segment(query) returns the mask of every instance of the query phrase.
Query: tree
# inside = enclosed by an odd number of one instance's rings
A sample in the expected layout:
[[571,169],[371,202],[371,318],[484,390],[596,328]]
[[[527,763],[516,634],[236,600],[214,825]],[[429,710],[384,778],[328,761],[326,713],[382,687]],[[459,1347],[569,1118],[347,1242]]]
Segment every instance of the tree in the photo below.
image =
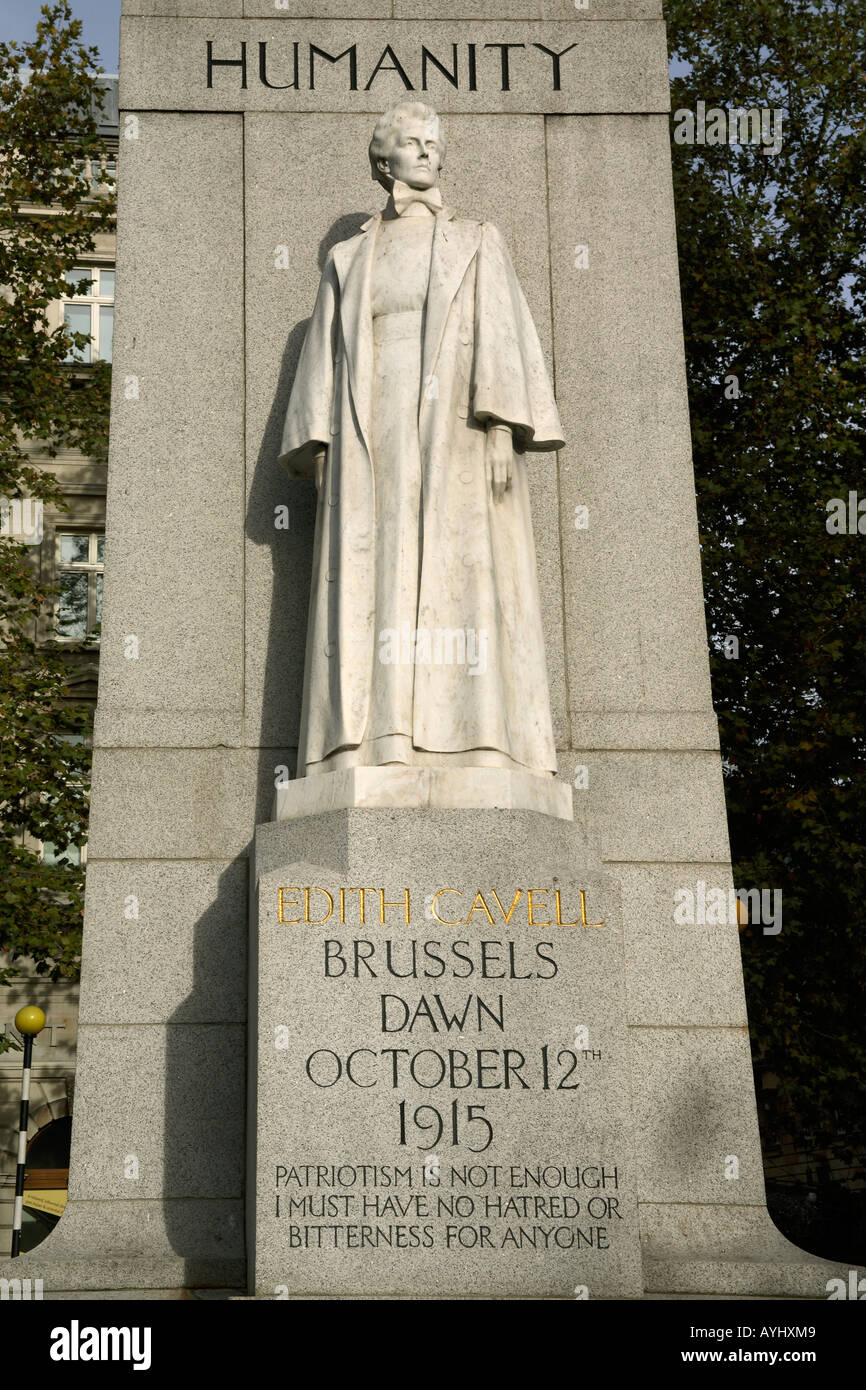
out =
[[673,116],[674,176],[691,415],[713,687],[725,768],[727,805],[737,886],[783,889],[783,928],[776,937],[752,923],[741,936],[759,1094],[765,1072],[778,1078],[778,1091],[762,1093],[771,1125],[813,1134],[813,1146],[847,1162],[864,1152],[866,1048],[862,1023],[866,964],[862,881],[866,847],[866,516],[853,533],[831,534],[833,502],[864,486],[866,206],[862,195],[866,165],[866,15],[860,6],[823,0],[754,0],[746,7],[709,0],[665,0],[671,56],[687,70],[672,83],[672,109],[763,108],[784,112],[782,149],[775,155],[753,142],[711,144],[683,143],[689,123]]
[[[89,456],[103,456],[107,446],[110,369],[107,363],[70,367],[70,348],[83,349],[89,335],[47,329],[46,308],[69,291],[68,275],[95,246],[95,234],[113,229],[113,181],[104,173],[93,179],[106,154],[98,129],[102,95],[98,80],[98,54],[80,43],[81,26],[65,1],[44,6],[32,43],[0,45],[0,282],[0,493],[6,501],[28,497],[66,509],[58,481],[37,456],[55,457],[60,447],[78,449]],[[84,877],[71,852],[49,865],[27,838],[81,847],[86,840],[89,755],[84,741],[90,712],[67,699],[69,645],[37,641],[37,619],[51,595],[39,579],[29,548],[6,534],[0,541],[0,941],[10,962],[0,973],[0,983],[8,984],[27,957],[50,979],[73,978],[78,969]]]

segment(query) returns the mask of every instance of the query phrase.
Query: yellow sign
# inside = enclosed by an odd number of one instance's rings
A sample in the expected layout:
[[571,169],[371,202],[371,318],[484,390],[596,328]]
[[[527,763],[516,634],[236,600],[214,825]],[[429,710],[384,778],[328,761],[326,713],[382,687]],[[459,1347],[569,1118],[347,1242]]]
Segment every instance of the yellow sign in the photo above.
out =
[[45,1212],[52,1215],[61,1216],[66,1206],[68,1194],[66,1189],[50,1190],[25,1191],[24,1198],[24,1207]]

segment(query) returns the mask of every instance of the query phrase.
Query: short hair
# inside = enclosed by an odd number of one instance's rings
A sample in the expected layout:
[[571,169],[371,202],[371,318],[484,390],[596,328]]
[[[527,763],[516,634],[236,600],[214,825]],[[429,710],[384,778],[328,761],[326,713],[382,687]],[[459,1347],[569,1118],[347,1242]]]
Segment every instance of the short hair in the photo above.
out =
[[418,101],[406,100],[388,109],[377,121],[369,147],[369,155],[372,178],[389,191],[393,180],[379,170],[376,163],[377,159],[388,157],[393,145],[395,133],[398,127],[406,122],[415,120],[430,121],[435,120],[439,122],[440,167],[444,165],[446,146],[444,129],[436,111],[431,107]]

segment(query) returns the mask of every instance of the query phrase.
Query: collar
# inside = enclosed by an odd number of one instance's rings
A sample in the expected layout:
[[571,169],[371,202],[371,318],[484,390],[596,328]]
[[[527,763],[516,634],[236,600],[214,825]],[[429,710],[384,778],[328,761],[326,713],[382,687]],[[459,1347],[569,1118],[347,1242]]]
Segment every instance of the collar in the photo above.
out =
[[[361,235],[370,231],[382,220],[382,215],[385,209],[373,213],[361,224],[358,235]],[[447,221],[455,218],[456,214],[454,209],[446,204],[437,214],[436,222]]]
[[413,203],[420,203],[435,215],[443,209],[443,201],[440,189],[435,185],[428,189],[415,189],[400,180],[395,180],[390,193],[390,201],[398,216],[402,216]]

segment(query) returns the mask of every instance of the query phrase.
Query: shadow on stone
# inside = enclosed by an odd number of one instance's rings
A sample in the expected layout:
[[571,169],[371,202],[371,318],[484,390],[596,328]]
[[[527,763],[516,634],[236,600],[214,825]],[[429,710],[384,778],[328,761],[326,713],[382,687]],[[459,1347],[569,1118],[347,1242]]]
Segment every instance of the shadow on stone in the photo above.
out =
[[[245,1012],[246,916],[245,908],[247,861],[242,855],[221,874],[212,907],[194,925],[193,990],[168,1020],[165,1067],[165,1106],[164,1203],[166,1234],[173,1250],[184,1259],[183,1284],[241,1285],[244,1277],[243,1233]],[[240,984],[230,1023],[212,1022],[214,991],[220,989],[215,973],[224,969],[229,956]]]
[[[246,1008],[248,855],[244,854],[224,869],[213,904],[195,925],[193,990],[169,1019],[166,1063],[164,1188],[167,1238],[184,1261],[183,1283],[237,1286],[244,1284],[244,1199],[246,1080]],[[284,416],[308,322],[305,317],[290,329],[283,354],[275,394],[256,456],[249,491],[245,536],[250,544],[272,546],[273,586],[270,614],[259,616],[268,624],[255,824],[271,819],[276,766],[290,758],[292,774],[298,737],[316,501],[311,485],[291,480],[277,462]],[[218,1015],[210,1005],[216,985],[215,971],[232,968],[240,985],[235,1024],[209,1022]],[[332,245],[357,233],[368,212],[338,218],[320,244],[318,259],[320,270]],[[289,529],[275,528],[275,509],[282,504],[289,508]],[[247,623],[258,617],[247,612]]]
[[[247,540],[255,545],[270,545],[273,558],[273,587],[270,613],[259,615],[268,625],[262,701],[262,722],[259,739],[263,769],[266,764],[273,782],[276,750],[296,750],[299,733],[305,647],[317,498],[314,487],[307,482],[292,480],[277,463],[286,408],[309,320],[304,318],[290,330],[283,354],[276,390],[259,446],[249,489],[246,528]],[[317,262],[321,271],[332,246],[356,234],[370,212],[347,215],[336,220],[320,243]],[[281,505],[289,507],[289,529],[276,529],[275,509]],[[272,809],[268,806],[263,819],[269,819]],[[312,311],[312,303],[301,307]],[[289,771],[294,775],[294,759]]]

